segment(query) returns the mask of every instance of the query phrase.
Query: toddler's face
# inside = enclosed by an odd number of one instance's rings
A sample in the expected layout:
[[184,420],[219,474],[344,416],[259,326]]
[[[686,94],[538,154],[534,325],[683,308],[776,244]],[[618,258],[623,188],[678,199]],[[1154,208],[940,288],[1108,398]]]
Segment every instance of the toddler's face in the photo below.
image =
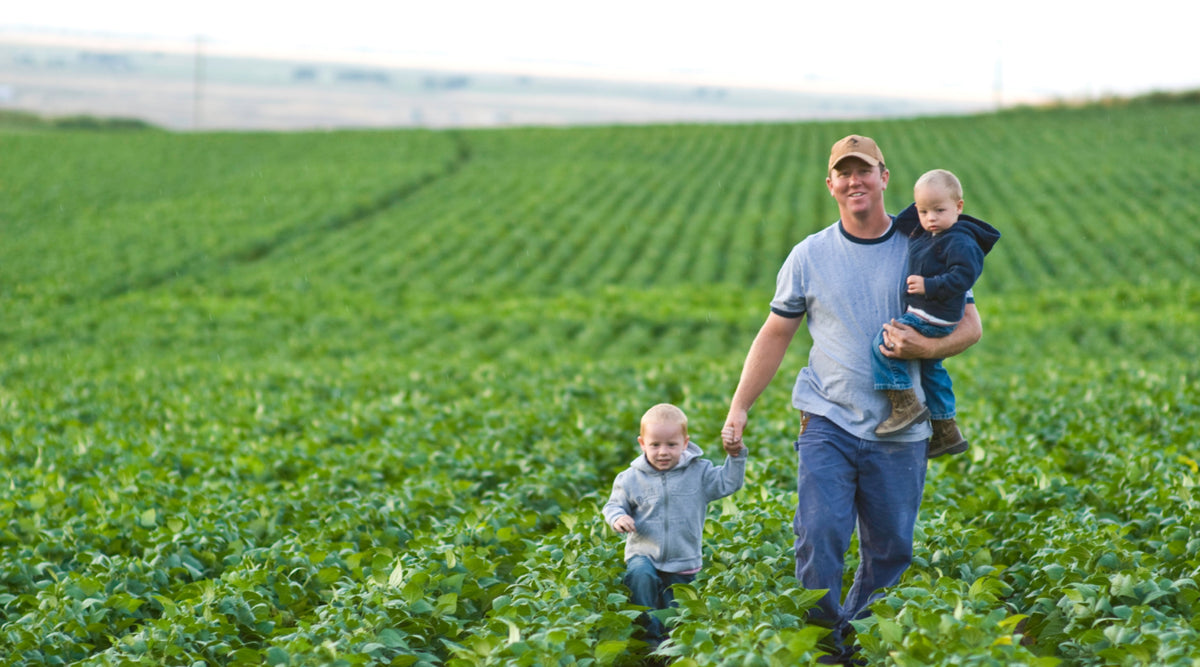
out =
[[963,209],[963,201],[955,198],[943,188],[926,184],[914,191],[914,197],[921,224],[924,230],[933,234],[937,234],[948,229],[956,223]]
[[687,436],[684,428],[677,424],[657,423],[650,423],[645,425],[638,441],[647,459],[654,468],[665,471],[670,469],[679,463],[682,454],[685,450],[687,445]]

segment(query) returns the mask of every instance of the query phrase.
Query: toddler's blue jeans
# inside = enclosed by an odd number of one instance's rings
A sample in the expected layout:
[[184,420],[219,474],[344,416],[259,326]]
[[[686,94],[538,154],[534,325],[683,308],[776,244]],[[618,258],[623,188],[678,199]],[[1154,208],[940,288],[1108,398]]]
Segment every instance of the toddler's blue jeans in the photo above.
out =
[[[658,571],[649,558],[638,554],[626,561],[626,571],[623,581],[631,592],[630,600],[633,604],[648,607],[652,609],[663,609],[674,605],[674,597],[670,586],[677,583],[691,583],[694,579],[696,574],[683,574]],[[649,614],[642,614],[641,621],[646,629],[646,637],[649,641],[658,642],[666,638],[666,631],[661,621]]]
[[[921,387],[924,391],[926,404],[934,420],[950,419],[956,415],[956,405],[950,376],[939,359],[920,360]],[[913,382],[909,372],[910,361],[888,358],[879,351],[879,346],[884,344],[882,328],[871,348],[875,390],[893,389],[898,390],[913,388]],[[896,319],[898,323],[909,325],[926,337],[939,338],[948,335],[956,327],[931,324],[912,314],[907,313]]]

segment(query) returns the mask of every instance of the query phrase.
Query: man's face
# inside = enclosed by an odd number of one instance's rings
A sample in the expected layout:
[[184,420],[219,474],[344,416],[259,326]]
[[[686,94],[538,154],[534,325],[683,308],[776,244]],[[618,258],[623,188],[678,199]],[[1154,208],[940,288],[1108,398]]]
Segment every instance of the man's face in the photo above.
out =
[[683,427],[677,424],[661,423],[649,423],[644,426],[642,434],[638,438],[639,444],[648,461],[655,469],[665,471],[677,466],[687,445],[687,436]]
[[827,178],[827,185],[831,194],[837,201],[842,217],[868,214],[876,208],[883,210],[883,195],[889,176],[887,171],[878,166],[873,166],[858,157],[847,157],[836,164]]

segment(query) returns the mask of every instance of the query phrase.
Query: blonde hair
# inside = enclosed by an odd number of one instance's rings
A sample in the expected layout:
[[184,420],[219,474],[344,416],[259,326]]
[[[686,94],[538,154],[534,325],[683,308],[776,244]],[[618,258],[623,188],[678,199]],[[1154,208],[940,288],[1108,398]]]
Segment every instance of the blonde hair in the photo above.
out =
[[680,426],[686,435],[688,421],[684,412],[679,408],[674,405],[666,403],[662,403],[653,406],[646,411],[642,417],[640,425],[640,433],[644,434],[647,424],[671,424]]
[[945,191],[950,197],[956,201],[961,201],[963,198],[963,191],[961,183],[957,177],[950,171],[943,169],[935,169],[926,172],[917,180],[914,186],[914,192],[918,189],[927,186],[937,187]]

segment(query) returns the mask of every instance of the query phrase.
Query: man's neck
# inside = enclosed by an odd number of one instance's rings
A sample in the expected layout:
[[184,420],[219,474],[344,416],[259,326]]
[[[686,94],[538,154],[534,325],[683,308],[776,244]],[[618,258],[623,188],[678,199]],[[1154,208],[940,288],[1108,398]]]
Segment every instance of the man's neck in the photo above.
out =
[[857,238],[872,239],[880,237],[887,233],[892,224],[892,218],[881,208],[876,212],[872,212],[859,217],[852,215],[843,215],[841,219],[843,227],[849,234]]

